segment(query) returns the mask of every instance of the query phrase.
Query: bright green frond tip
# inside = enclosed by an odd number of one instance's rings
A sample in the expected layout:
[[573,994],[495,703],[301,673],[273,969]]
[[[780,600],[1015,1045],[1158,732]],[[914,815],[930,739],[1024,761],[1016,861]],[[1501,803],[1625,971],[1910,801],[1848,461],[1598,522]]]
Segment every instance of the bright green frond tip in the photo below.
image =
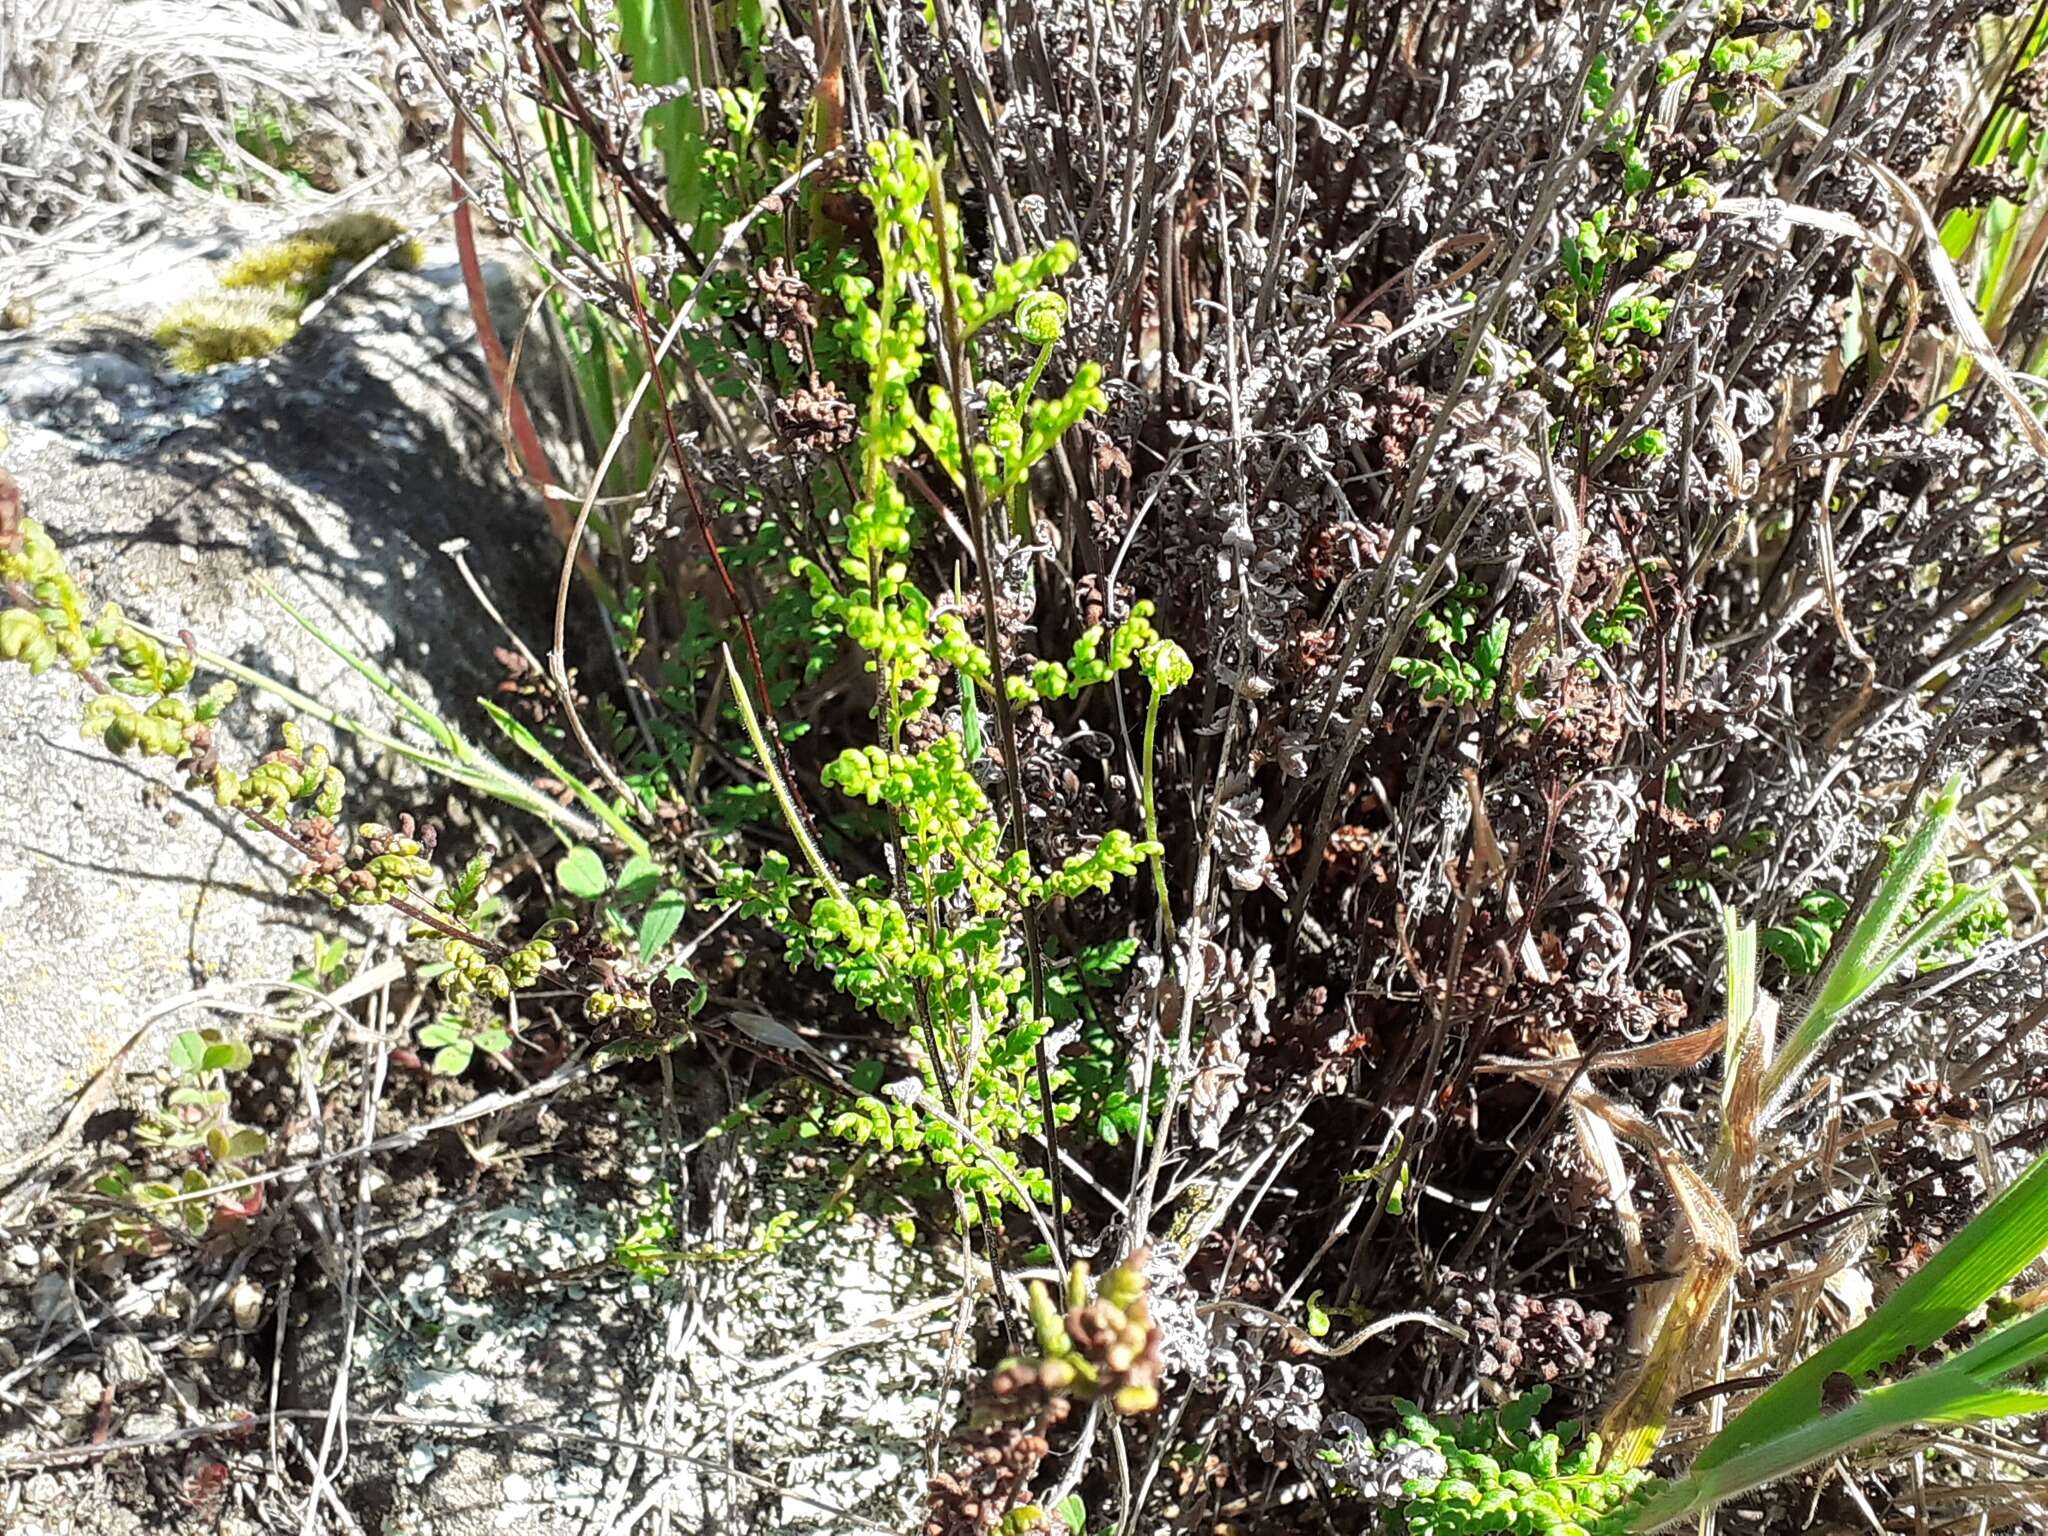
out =
[[1193,664],[1185,649],[1175,642],[1162,640],[1146,648],[1140,659],[1140,666],[1155,690],[1163,694],[1171,693],[1188,683],[1193,677]]
[[1018,332],[1023,339],[1035,345],[1049,345],[1058,341],[1063,334],[1069,310],[1067,302],[1062,296],[1048,290],[1039,289],[1027,293],[1018,300],[1012,318]]

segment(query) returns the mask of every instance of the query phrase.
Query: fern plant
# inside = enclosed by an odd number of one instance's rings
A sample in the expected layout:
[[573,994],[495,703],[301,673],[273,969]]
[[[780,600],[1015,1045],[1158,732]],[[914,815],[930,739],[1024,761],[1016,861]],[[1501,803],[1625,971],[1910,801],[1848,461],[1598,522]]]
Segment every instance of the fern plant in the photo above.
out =
[[1400,1402],[1400,1427],[1385,1431],[1376,1447],[1347,1434],[1338,1447],[1318,1453],[1331,1470],[1337,1493],[1387,1503],[1386,1529],[1401,1536],[1481,1536],[1485,1533],[1526,1533],[1536,1536],[1619,1536],[1650,1479],[1643,1471],[1603,1467],[1601,1440],[1568,1421],[1546,1431],[1537,1418],[1551,1394],[1545,1385],[1500,1408],[1461,1416],[1431,1418],[1411,1403]]
[[[820,971],[859,1006],[920,1040],[922,1090],[856,1097],[824,1122],[831,1135],[851,1146],[928,1162],[963,1199],[969,1219],[992,1219],[1000,1207],[1053,1198],[1047,1174],[1016,1155],[1021,1138],[1049,1133],[1032,1090],[1049,1021],[1043,996],[1030,997],[1020,922],[1027,909],[1101,890],[1135,873],[1159,845],[1117,828],[1055,869],[1040,869],[1000,823],[977,771],[994,758],[980,722],[1007,709],[1070,697],[1128,670],[1159,641],[1142,601],[1117,626],[1084,631],[1067,657],[1002,675],[956,603],[935,602],[909,568],[918,534],[902,480],[907,462],[923,449],[970,502],[1003,511],[1011,534],[1029,527],[1029,474],[1078,420],[1102,404],[1097,365],[1083,364],[1059,394],[1037,394],[1061,333],[1065,304],[1043,288],[1075,259],[1063,244],[996,268],[985,286],[967,275],[957,212],[936,195],[935,166],[920,147],[900,133],[871,148],[864,192],[875,208],[879,273],[840,277],[841,337],[866,376],[856,496],[838,532],[836,567],[801,557],[791,567],[809,591],[815,622],[843,635],[873,681],[874,742],[844,751],[824,769],[825,784],[880,815],[895,875],[842,882],[812,837],[736,668],[729,683],[804,859],[802,866],[778,852],[729,871],[721,893],[783,936],[790,964]],[[963,443],[960,413],[942,385],[924,385],[935,322],[967,357],[1005,319],[1035,356],[1020,387],[987,384],[979,441]],[[1046,1068],[1056,1120],[1078,1113],[1080,1094],[1059,1095],[1067,1075]]]

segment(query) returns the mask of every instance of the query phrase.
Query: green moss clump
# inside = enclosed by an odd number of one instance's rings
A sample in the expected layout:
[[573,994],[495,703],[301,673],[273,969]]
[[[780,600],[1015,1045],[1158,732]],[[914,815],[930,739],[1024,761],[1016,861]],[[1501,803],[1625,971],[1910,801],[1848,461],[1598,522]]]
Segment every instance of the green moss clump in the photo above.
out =
[[[154,338],[169,351],[173,366],[184,372],[198,372],[220,363],[246,360],[274,352],[298,330],[300,313],[342,273],[405,233],[403,224],[383,213],[361,211],[342,214],[308,227],[286,240],[248,250],[229,262],[219,280],[224,293],[191,298],[169,310],[154,330]],[[419,241],[405,238],[388,253],[386,264],[406,271],[418,268],[424,256]]]
[[157,343],[167,349],[172,365],[183,372],[200,372],[212,366],[267,355],[283,345],[298,330],[298,306],[274,294],[259,292],[246,294],[208,294],[183,301],[164,314],[152,334]]
[[331,242],[296,236],[279,242],[254,248],[235,257],[221,274],[220,285],[228,290],[271,289],[290,296],[300,307],[326,290],[339,254]]
[[[342,214],[311,226],[281,242],[251,249],[231,261],[220,277],[222,287],[232,289],[276,288],[302,306],[323,293],[336,276],[404,233],[404,225],[387,215],[368,210]],[[416,269],[424,253],[417,240],[403,240],[386,259],[388,264],[403,270]]]

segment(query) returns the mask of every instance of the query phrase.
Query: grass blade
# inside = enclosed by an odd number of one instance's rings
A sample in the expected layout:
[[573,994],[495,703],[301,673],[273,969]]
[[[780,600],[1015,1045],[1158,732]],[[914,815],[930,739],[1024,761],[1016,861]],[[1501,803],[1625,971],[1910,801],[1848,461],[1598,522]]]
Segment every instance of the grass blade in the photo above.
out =
[[721,646],[729,686],[762,770],[768,779],[781,811],[809,866],[834,899],[845,901],[845,891],[813,840],[790,792],[776,766],[776,762],[733,657],[730,646]]
[[1839,1021],[1881,982],[1900,957],[1900,950],[1886,950],[1887,940],[1941,852],[1944,837],[1960,801],[1961,775],[1956,775],[1929,808],[1913,838],[1892,859],[1874,897],[1845,940],[1841,940],[1806,1013],[1771,1066],[1765,1082],[1765,1103],[1773,1111],[1785,1102]]
[[652,858],[651,848],[644,837],[611,806],[585,783],[567,771],[542,742],[524,725],[491,701],[479,698],[478,703],[507,737],[551,775],[565,785],[580,802],[585,805],[625,847],[644,858]]
[[1872,1388],[1836,1412],[1813,1411],[1777,1433],[1709,1466],[1704,1455],[1688,1477],[1660,1492],[1631,1523],[1634,1530],[1648,1531],[1697,1515],[1731,1498],[1822,1461],[1831,1460],[1873,1440],[1922,1424],[1961,1424],[2048,1411],[2048,1393],[2011,1385],[2008,1379],[2048,1356],[2048,1313],[2037,1313],[1990,1336],[1951,1359],[1888,1385]]
[[452,727],[412,697],[371,661],[340,642],[267,583],[259,583],[267,596],[280,607],[305,631],[367,681],[442,747],[460,761],[469,761],[477,751]]
[[1633,1109],[1585,1089],[1574,1091],[1573,1101],[1595,1111],[1617,1131],[1653,1159],[1667,1182],[1689,1239],[1682,1276],[1657,1322],[1657,1335],[1645,1357],[1600,1426],[1610,1465],[1636,1468],[1647,1462],[1661,1439],[1675,1401],[1693,1370],[1694,1339],[1710,1325],[1738,1265],[1741,1245],[1738,1226],[1721,1199],[1679,1153],[1662,1131]]
[[1968,889],[1953,892],[1942,905],[1922,918],[1898,944],[1883,967],[1883,974],[1889,975],[1915,963],[1918,957],[1943,939],[1991,897],[1992,891]]
[[[495,759],[472,748],[467,759],[448,758],[387,733],[294,689],[271,677],[204,648],[192,652],[201,666],[274,697],[298,713],[322,723],[336,731],[359,737],[458,785],[536,817],[568,839],[595,837],[598,827],[554,801],[500,765]],[[134,626],[165,644],[175,643],[139,624]]]
[[1930,1348],[2048,1249],[2048,1155],[2043,1155],[1856,1328],[1827,1344],[1757,1397],[1699,1456],[1694,1476],[1723,1465],[1765,1442],[1783,1437],[1821,1414],[1823,1383],[1836,1371],[1857,1377],[1907,1352]]
[[1727,1019],[1723,1042],[1722,1100],[1724,1124],[1731,1095],[1735,1092],[1740,1064],[1750,1045],[1751,1033],[1757,1022],[1757,929],[1753,923],[1744,923],[1735,908],[1723,908]]

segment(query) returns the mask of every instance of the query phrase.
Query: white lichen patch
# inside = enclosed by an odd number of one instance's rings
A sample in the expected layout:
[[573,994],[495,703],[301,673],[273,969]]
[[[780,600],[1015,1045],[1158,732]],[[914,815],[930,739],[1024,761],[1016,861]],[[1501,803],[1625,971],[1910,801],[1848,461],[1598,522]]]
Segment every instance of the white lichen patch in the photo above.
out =
[[[899,1532],[920,1527],[927,1447],[935,1424],[951,1414],[946,1354],[960,1289],[934,1252],[906,1245],[886,1223],[863,1215],[796,1236],[772,1253],[674,1262],[670,1274],[635,1279],[609,1260],[618,1241],[643,1223],[664,1186],[659,1133],[614,1100],[586,1100],[575,1112],[617,1116],[623,1171],[597,1188],[579,1183],[558,1160],[531,1161],[516,1201],[462,1215],[417,1247],[358,1314],[353,1377],[362,1394],[390,1400],[409,1418],[546,1425],[556,1433],[495,1441],[425,1430],[396,1449],[388,1466],[398,1502],[386,1531],[431,1536],[554,1530],[573,1520],[590,1529],[637,1529],[656,1508],[667,1508],[673,1530],[726,1529],[756,1533]],[[782,1210],[814,1211],[830,1190],[781,1170],[781,1153],[763,1150],[751,1174],[728,1185],[719,1231],[672,1234],[678,1251],[741,1248]]]
[[[482,1212],[453,1229],[453,1248],[436,1256],[420,1255],[418,1264],[401,1273],[396,1292],[400,1316],[367,1308],[354,1345],[359,1370],[400,1379],[409,1411],[428,1417],[528,1407],[530,1369],[541,1345],[557,1331],[566,1309],[580,1308],[589,1298],[583,1287],[551,1285],[549,1277],[605,1261],[625,1211],[595,1202],[551,1166],[543,1166],[529,1184],[521,1202]],[[622,1378],[616,1370],[601,1367],[592,1385],[615,1391]],[[643,1305],[652,1298],[645,1284],[632,1285]],[[492,1295],[493,1287],[520,1294]]]

